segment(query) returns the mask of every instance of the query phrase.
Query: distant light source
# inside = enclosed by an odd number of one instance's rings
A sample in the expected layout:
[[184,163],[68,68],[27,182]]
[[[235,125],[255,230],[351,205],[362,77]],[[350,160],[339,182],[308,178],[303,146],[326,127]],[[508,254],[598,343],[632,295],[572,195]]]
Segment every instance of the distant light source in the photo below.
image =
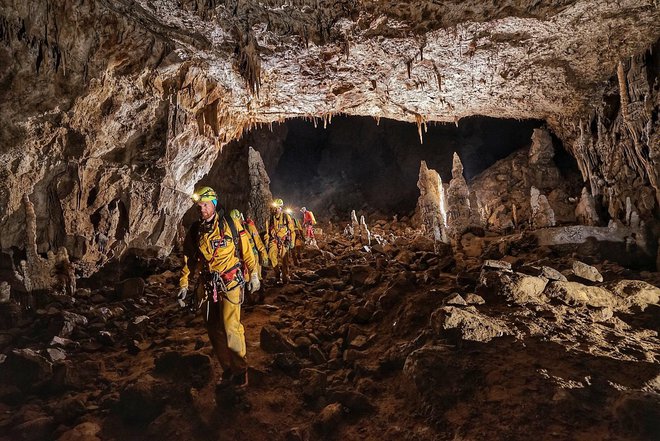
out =
[[294,211],[290,208],[286,208],[285,211],[288,214],[292,214],[293,212]]

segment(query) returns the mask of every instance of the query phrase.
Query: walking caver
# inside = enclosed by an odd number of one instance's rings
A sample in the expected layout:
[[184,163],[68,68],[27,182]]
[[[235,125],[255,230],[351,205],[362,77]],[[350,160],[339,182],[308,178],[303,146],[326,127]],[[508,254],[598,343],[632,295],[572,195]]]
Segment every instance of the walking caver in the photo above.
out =
[[287,284],[289,280],[287,252],[295,245],[295,229],[292,217],[283,212],[283,203],[282,199],[274,199],[271,210],[271,214],[266,223],[265,241],[268,247],[268,256],[275,273],[275,279]]
[[305,207],[302,207],[300,211],[303,213],[303,217],[302,226],[304,231],[305,243],[312,246],[317,246],[313,226],[317,223],[313,213]]
[[184,243],[184,264],[179,284],[180,288],[177,298],[182,307],[189,291],[189,275],[199,272],[199,280],[194,291],[193,302],[200,303],[206,322],[208,335],[218,360],[223,370],[221,386],[232,385],[240,388],[248,385],[245,336],[240,317],[245,287],[253,293],[260,288],[256,259],[253,254],[247,233],[239,221],[230,218],[218,202],[216,192],[211,187],[203,187],[195,191],[192,197],[200,212],[201,220],[193,224],[187,234]]
[[[243,215],[238,209],[233,209],[230,213],[230,218],[239,220],[247,233],[250,243],[252,252],[255,258],[257,269],[256,271],[261,282],[262,279],[262,268],[268,265],[269,261],[267,251],[255,225],[254,221],[249,218],[245,219]],[[258,298],[255,295],[251,295],[248,299],[248,304],[253,304],[264,298]]]
[[295,230],[295,237],[294,246],[290,252],[292,261],[294,265],[299,266],[301,263],[302,253],[304,242],[304,236],[302,226],[302,224],[300,220],[292,216],[294,222]]

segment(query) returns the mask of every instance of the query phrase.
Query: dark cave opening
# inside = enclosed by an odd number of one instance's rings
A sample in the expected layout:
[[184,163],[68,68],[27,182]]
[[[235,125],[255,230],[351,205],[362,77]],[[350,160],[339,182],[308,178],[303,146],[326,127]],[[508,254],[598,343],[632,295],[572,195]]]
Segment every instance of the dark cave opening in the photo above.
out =
[[[517,151],[530,146],[533,130],[544,126],[544,121],[501,119],[479,116],[464,118],[458,124],[432,123],[422,128],[423,144],[416,124],[386,119],[378,121],[370,117],[338,116],[325,126],[314,121],[297,118],[249,131],[240,140],[227,144],[212,169],[198,185],[209,185],[219,190],[221,202],[229,208],[247,209],[247,196],[249,185],[247,169],[247,150],[251,146],[260,153],[271,181],[271,190],[274,197],[280,197],[292,208],[306,206],[326,219],[345,220],[353,209],[373,217],[389,217],[395,214],[405,216],[413,213],[419,194],[417,186],[420,164],[423,159],[430,168],[437,170],[445,184],[450,182],[453,152],[458,152],[464,166],[464,175],[468,182],[497,162]],[[560,141],[553,137],[556,165],[568,175],[579,175],[575,160],[562,146]],[[187,225],[197,216],[192,209],[186,216]]]
[[297,206],[306,205],[321,213],[343,219],[352,208],[387,215],[410,213],[414,209],[418,195],[417,183],[420,161],[425,160],[428,166],[438,171],[445,183],[451,179],[452,154],[457,151],[465,166],[464,175],[468,181],[499,160],[519,149],[529,145],[533,129],[543,126],[543,122],[536,120],[515,121],[475,116],[461,120],[459,124],[428,124],[421,144],[416,124],[384,119],[378,123],[373,118],[344,116],[334,119],[326,128],[301,119],[286,120],[286,135],[283,140],[279,159],[269,159],[269,152],[257,143],[254,148],[265,153],[264,161],[271,180],[272,192]]

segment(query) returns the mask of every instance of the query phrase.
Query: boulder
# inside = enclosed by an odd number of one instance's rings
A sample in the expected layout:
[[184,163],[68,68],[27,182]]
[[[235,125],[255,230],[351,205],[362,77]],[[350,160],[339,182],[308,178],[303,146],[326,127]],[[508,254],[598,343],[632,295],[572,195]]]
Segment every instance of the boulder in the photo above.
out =
[[512,332],[503,321],[481,314],[473,307],[463,308],[459,308],[451,306],[446,306],[438,309],[431,314],[431,325],[435,332],[439,334],[447,334],[447,331],[454,330],[458,332],[458,336],[464,340],[487,342],[494,338],[512,334]]
[[378,271],[372,266],[368,265],[358,265],[350,267],[350,279],[352,284],[357,287],[364,286],[370,286],[375,284],[380,279],[380,275]]
[[490,260],[485,260],[482,266],[483,268],[487,268],[501,270],[512,270],[511,263],[501,260],[492,260],[488,259]]
[[32,349],[13,349],[7,356],[4,362],[0,363],[0,382],[13,385],[22,390],[30,390],[41,386],[50,381],[53,375],[53,364]]
[[603,282],[603,277],[597,269],[591,266],[579,261],[574,261],[572,266],[573,272],[576,276],[589,281],[594,282]]
[[327,383],[327,375],[325,372],[315,369],[302,369],[300,372],[300,378],[302,386],[302,392],[304,397],[308,399],[315,399],[325,394]]
[[562,281],[567,281],[566,277],[563,274],[556,270],[550,267],[546,266],[542,266],[541,269],[541,276],[549,280]]
[[554,281],[549,282],[545,290],[545,294],[552,298],[556,298],[569,305],[576,306],[607,307],[616,307],[618,302],[616,297],[609,291],[600,287],[588,286],[575,282],[569,282]]
[[442,302],[443,304],[444,305],[465,306],[467,306],[467,303],[459,293],[452,293],[445,297]]
[[263,351],[270,353],[278,353],[292,351],[296,349],[296,344],[274,327],[270,325],[265,325],[260,332],[260,346]]
[[72,429],[64,433],[59,437],[57,441],[101,441],[101,438],[98,436],[101,431],[100,425],[94,422],[89,421],[80,424],[76,426]]
[[494,271],[488,271],[484,270],[481,275],[478,288],[485,293],[494,294],[498,296],[502,296],[508,301],[522,305],[530,303],[535,304],[545,303],[548,300],[544,292],[548,280],[539,277],[527,275],[521,273]]
[[115,285],[115,291],[118,297],[124,300],[129,299],[134,299],[141,298],[144,294],[146,284],[144,279],[137,277],[124,280]]
[[622,280],[615,282],[611,282],[604,286],[606,288],[618,297],[619,308],[626,309],[634,306],[639,308],[643,311],[650,304],[658,304],[660,301],[660,288],[639,280]]
[[338,402],[355,414],[364,414],[372,411],[376,408],[372,403],[369,397],[359,392],[352,390],[347,390],[339,389],[337,390],[333,390],[328,393],[328,400],[332,402]]
[[476,294],[472,293],[468,293],[465,297],[465,302],[469,305],[470,305],[479,304],[477,305],[485,304],[485,300],[480,296]]
[[341,404],[337,403],[333,403],[328,405],[324,408],[321,411],[313,420],[313,426],[318,432],[325,433],[329,433],[335,431],[343,416],[343,410]]

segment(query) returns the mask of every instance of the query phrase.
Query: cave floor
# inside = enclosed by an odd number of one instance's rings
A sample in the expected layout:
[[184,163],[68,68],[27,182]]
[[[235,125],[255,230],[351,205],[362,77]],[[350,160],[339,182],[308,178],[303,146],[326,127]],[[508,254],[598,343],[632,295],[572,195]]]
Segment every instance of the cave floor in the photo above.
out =
[[[657,439],[660,432],[660,309],[656,303],[637,309],[572,304],[554,299],[524,301],[479,288],[479,267],[460,269],[453,257],[416,240],[366,250],[337,234],[328,234],[320,243],[321,250],[307,249],[288,286],[274,286],[271,276],[264,281],[265,302],[243,308],[251,383],[243,393],[214,392],[220,369],[208,343],[201,315],[189,314],[175,303],[177,258],[148,277],[144,298],[112,299],[111,290],[92,291],[67,308],[89,318],[89,322],[74,329],[62,351],[66,359],[54,362],[52,369],[36,368],[25,358],[14,363],[31,381],[0,389],[0,439],[120,440],[175,439],[304,440],[308,439],[415,440],[458,439]],[[62,300],[37,311],[37,319],[12,330],[13,346],[47,353]],[[645,279],[658,286],[658,273],[634,273],[609,262],[599,266],[608,284],[625,278]],[[520,250],[508,258],[515,266],[538,259],[533,250]],[[565,270],[571,256],[544,256],[543,262]],[[104,307],[109,311],[104,317],[97,312]]]

